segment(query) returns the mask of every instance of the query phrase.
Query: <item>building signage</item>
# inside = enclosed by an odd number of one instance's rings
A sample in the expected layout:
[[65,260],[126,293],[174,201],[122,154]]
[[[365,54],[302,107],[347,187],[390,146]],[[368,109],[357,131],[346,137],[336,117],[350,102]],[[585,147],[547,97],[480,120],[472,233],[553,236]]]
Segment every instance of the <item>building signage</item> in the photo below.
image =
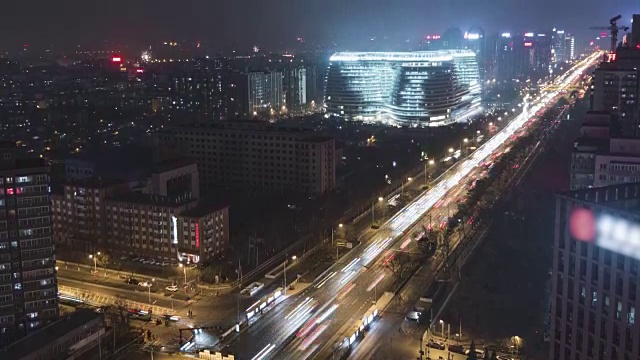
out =
[[465,39],[472,40],[476,40],[480,39],[480,34],[476,33],[471,33],[465,32],[464,37]]
[[177,221],[177,217],[173,216],[171,217],[172,223],[172,232],[173,232],[172,236],[173,244],[177,244],[178,242],[178,234]]
[[594,214],[592,210],[585,208],[575,208],[570,215],[569,224],[569,229],[571,236],[580,241],[593,243],[600,247],[614,252],[640,260],[640,224],[618,216],[604,213],[598,214]]

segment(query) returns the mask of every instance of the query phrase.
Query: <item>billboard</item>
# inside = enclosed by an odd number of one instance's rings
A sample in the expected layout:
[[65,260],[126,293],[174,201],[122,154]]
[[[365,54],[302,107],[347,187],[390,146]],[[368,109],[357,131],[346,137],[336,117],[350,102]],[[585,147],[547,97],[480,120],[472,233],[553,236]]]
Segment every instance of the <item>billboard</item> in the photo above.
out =
[[617,215],[604,213],[594,213],[592,209],[579,207],[572,210],[569,219],[569,232],[576,240],[595,244],[600,247],[614,252],[640,260],[640,223],[625,218]]

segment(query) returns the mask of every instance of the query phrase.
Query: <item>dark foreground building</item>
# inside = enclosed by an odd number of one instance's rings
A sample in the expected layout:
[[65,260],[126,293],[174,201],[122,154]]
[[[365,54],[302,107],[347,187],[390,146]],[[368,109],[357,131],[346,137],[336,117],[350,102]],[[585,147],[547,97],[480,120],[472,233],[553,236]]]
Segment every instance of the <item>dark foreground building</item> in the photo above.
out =
[[52,236],[51,208],[49,178],[49,168],[43,159],[26,157],[21,154],[12,142],[0,142],[0,344],[5,344],[37,330],[58,317],[57,285],[57,277],[55,269],[55,257]]

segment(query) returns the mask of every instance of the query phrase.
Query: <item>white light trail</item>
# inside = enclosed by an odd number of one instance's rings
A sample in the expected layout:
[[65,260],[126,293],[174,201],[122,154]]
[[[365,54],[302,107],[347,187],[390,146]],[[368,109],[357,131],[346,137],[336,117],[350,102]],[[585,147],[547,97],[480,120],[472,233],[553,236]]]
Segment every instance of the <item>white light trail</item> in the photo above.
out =
[[324,285],[332,278],[336,275],[336,272],[332,272],[323,279],[325,280],[323,280],[315,286],[315,287],[319,289],[320,288]]
[[285,318],[287,320],[289,319],[298,313],[302,308],[312,302],[312,298],[307,297],[304,301],[294,308],[294,310],[289,313]]
[[322,322],[336,310],[338,306],[338,304],[334,304],[323,314],[316,320],[316,324],[320,324]]
[[382,273],[375,279],[367,289],[368,292],[375,288],[379,282],[386,276],[384,275],[386,274]]
[[252,358],[252,360],[261,360],[265,358],[269,353],[275,349],[275,345],[272,345],[270,342],[266,347],[261,350],[257,355]]

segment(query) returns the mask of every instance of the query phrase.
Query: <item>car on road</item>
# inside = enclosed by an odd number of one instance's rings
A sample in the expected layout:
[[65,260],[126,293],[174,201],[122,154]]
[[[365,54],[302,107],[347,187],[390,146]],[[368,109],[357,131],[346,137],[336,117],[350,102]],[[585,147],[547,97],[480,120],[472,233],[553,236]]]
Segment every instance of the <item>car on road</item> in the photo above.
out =
[[165,313],[164,317],[166,320],[175,321],[177,321],[176,322],[180,320],[180,317],[176,315],[166,314]]
[[152,283],[147,281],[143,281],[145,282],[140,282],[139,281],[138,286],[145,287],[152,287]]
[[171,292],[177,292],[179,288],[178,287],[177,285],[172,285],[165,287],[165,290]]
[[132,278],[127,278],[125,281],[125,283],[133,285],[136,285],[140,282],[136,279]]
[[[485,353],[484,352],[484,351],[479,349],[475,349],[476,356],[479,358],[484,358]],[[465,355],[469,355],[471,351],[471,349],[467,349],[465,352]]]
[[428,347],[441,350],[445,350],[446,347],[444,343],[435,341],[431,341],[427,343],[427,345]]
[[504,355],[497,355],[496,358],[498,360],[514,360],[514,358],[510,356]]
[[461,354],[465,354],[465,351],[463,346],[461,345],[456,345],[452,344],[448,346],[449,351],[455,353]]

